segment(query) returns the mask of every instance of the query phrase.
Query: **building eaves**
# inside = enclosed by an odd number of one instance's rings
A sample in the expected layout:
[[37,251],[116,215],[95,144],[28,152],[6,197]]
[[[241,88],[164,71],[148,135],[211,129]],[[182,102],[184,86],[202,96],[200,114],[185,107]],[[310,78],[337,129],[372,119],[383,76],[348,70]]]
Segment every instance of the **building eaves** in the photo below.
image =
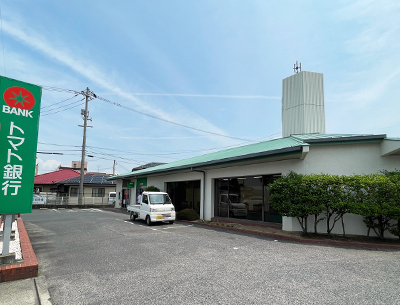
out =
[[292,135],[288,137],[261,142],[220,151],[213,153],[198,156],[165,164],[158,166],[107,178],[107,180],[115,180],[127,178],[138,177],[150,174],[163,173],[172,171],[176,171],[193,168],[211,166],[224,163],[245,161],[250,159],[265,158],[286,154],[296,153],[302,151],[302,147],[312,145],[329,145],[333,144],[373,142],[381,141],[387,137],[383,134],[378,135],[364,134],[321,134],[315,133],[313,134],[306,134]]
[[201,167],[214,165],[223,163],[244,161],[245,160],[257,158],[268,157],[274,155],[295,153],[296,152],[301,152],[303,146],[309,144],[305,144],[300,140],[288,137],[289,138],[281,138],[238,147],[198,156],[178,161],[173,162],[150,168],[111,177],[107,180],[114,180],[139,176],[150,174],[187,169],[194,167]]
[[304,135],[291,135],[291,137],[298,139],[306,143],[312,144],[313,143],[324,143],[331,142],[329,143],[340,142],[345,142],[349,141],[353,142],[366,141],[371,141],[382,140],[386,138],[386,134],[370,135],[372,134],[306,134]]

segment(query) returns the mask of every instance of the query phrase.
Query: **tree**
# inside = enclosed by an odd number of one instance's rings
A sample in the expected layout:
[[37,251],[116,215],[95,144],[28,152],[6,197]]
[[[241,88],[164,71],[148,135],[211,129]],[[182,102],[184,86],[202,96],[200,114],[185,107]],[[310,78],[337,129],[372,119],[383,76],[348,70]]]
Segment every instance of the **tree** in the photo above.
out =
[[398,203],[399,197],[399,188],[398,184],[393,182],[388,176],[380,174],[370,174],[372,175],[359,176],[355,176],[349,185],[351,185],[352,197],[354,201],[354,213],[364,216],[364,221],[368,228],[368,235],[371,228],[380,239],[384,239],[384,235],[385,231],[392,227],[391,222],[394,219],[398,219],[400,212],[400,208]]
[[145,188],[144,191],[151,192],[160,192],[160,189],[157,187],[153,186],[149,186]]
[[319,174],[321,175],[312,175],[311,177],[314,181],[316,195],[319,205],[322,206],[320,209],[325,215],[325,217],[320,219],[326,219],[326,231],[328,235],[330,235],[337,221],[342,220],[342,227],[343,235],[345,235],[345,230],[344,225],[343,216],[350,211],[350,205],[347,198],[346,189],[344,186],[344,182],[345,178],[337,175]]
[[284,216],[295,217],[298,221],[302,229],[303,234],[308,234],[307,221],[308,216],[312,215],[310,212],[310,206],[308,201],[309,197],[309,193],[302,181],[304,176],[290,171],[290,173],[277,179],[270,187],[271,193],[271,206]]
[[302,181],[303,185],[305,189],[308,194],[306,199],[308,207],[310,214],[314,215],[314,233],[317,234],[317,226],[319,222],[326,218],[320,216],[324,210],[324,206],[321,202],[321,196],[322,192],[321,185],[319,177],[321,175],[304,175]]
[[[395,200],[394,204],[400,209],[400,170],[391,171],[383,170],[381,173],[388,177],[395,185],[395,192],[396,192],[395,196]],[[389,228],[389,232],[394,235],[399,237],[400,240],[400,212],[399,214],[394,216],[394,219],[397,220],[397,225]]]

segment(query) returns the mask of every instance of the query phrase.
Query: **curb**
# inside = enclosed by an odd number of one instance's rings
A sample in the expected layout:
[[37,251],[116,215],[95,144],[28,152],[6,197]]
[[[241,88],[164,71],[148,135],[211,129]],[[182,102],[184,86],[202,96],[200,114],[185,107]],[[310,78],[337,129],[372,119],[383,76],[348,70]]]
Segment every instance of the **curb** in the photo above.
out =
[[30,278],[38,276],[38,262],[36,256],[34,252],[27,232],[22,219],[18,218],[17,220],[20,239],[20,243],[23,260],[23,263],[11,265],[0,267],[0,282],[3,282],[16,280]]
[[179,220],[179,221],[193,224],[215,228],[243,233],[253,235],[268,237],[290,241],[302,243],[322,245],[337,246],[351,247],[373,249],[396,250],[400,250],[400,245],[392,245],[373,243],[368,243],[347,241],[322,240],[309,239],[300,237],[293,237],[277,234],[261,232],[231,227],[223,227],[218,225],[187,221],[183,220]]

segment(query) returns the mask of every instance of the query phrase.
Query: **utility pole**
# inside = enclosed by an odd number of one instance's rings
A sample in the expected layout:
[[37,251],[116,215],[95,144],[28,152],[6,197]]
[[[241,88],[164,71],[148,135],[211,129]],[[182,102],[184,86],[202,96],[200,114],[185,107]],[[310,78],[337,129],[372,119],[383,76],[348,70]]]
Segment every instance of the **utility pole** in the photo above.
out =
[[113,176],[115,176],[115,170],[116,162],[114,159],[113,170]]
[[87,120],[92,120],[87,117],[89,116],[88,107],[89,97],[93,96],[96,97],[94,93],[89,90],[87,87],[86,92],[81,91],[83,95],[85,95],[86,102],[85,103],[85,110],[81,110],[81,114],[83,115],[84,125],[80,125],[78,126],[83,127],[83,134],[82,151],[81,162],[80,177],[80,181],[78,199],[78,205],[82,205],[82,197],[84,196],[83,191],[84,169],[86,149],[86,128],[89,127],[93,127],[91,126],[87,126]]

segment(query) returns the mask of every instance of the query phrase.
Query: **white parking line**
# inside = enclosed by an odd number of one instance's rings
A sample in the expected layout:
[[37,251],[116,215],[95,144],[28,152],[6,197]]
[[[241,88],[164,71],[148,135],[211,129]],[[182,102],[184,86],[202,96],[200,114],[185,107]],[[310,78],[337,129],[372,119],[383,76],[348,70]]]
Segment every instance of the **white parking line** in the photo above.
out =
[[[184,225],[172,225],[174,226],[169,226],[161,228],[164,230],[178,228],[188,227]],[[191,226],[193,225],[188,225]]]
[[81,211],[96,212],[104,212],[102,210],[95,208],[84,208],[86,209],[81,209]]
[[185,225],[178,225],[163,227],[165,226],[160,226],[156,228],[154,227],[150,227],[146,225],[145,224],[145,223],[142,224],[126,220],[123,220],[116,218],[116,220],[124,222],[131,225],[139,225],[144,228],[154,231],[158,231],[164,233],[170,233],[172,232],[167,232],[162,230],[167,230],[177,228],[181,228],[188,227]]

